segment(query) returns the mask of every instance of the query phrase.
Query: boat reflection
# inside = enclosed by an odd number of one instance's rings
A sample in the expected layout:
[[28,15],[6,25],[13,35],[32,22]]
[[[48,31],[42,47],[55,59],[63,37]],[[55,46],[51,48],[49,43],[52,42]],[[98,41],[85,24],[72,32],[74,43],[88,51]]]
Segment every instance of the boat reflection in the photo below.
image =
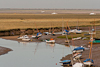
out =
[[19,42],[18,40],[18,43],[25,45],[26,45],[30,42]]
[[52,47],[56,46],[55,45],[55,44],[46,43],[46,45],[48,45]]

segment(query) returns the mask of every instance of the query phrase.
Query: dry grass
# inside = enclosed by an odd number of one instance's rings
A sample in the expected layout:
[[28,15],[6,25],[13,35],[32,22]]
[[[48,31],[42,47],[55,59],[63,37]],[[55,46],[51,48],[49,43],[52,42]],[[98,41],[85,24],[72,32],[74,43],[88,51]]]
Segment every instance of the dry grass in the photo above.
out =
[[[33,28],[37,28],[35,27],[39,28],[43,28],[54,27],[62,27],[62,24],[64,24],[64,27],[67,27],[67,23],[65,22],[68,22],[68,25],[71,26],[78,26],[76,25],[83,26],[87,26],[92,25],[90,22],[94,21],[93,17],[94,19],[95,17],[95,21],[99,21],[100,20],[99,16],[100,18],[100,15],[98,15],[90,16],[86,14],[59,14],[55,15],[47,14],[0,14],[0,30],[16,29],[21,28],[19,29]],[[96,23],[96,25],[100,25],[100,23]],[[77,25],[78,20],[79,22]],[[63,16],[63,20],[62,18]]]

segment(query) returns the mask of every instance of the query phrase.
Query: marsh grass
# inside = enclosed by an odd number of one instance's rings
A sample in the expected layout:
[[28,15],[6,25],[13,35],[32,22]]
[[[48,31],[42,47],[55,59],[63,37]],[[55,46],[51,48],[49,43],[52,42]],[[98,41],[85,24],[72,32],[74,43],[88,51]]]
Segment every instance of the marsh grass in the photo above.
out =
[[[99,16],[100,18],[100,15],[97,15],[91,16],[87,14],[59,14],[55,15],[47,14],[0,14],[0,30],[4,30],[15,29],[20,29],[35,28],[43,28],[58,27],[62,27],[63,24],[65,28],[66,26],[67,28],[67,22],[70,27],[73,26],[90,26],[94,24],[90,23],[94,21],[94,17],[95,19],[95,21],[99,21],[100,20]],[[100,25],[100,23],[95,23],[95,25]],[[62,18],[63,16],[63,20]]]

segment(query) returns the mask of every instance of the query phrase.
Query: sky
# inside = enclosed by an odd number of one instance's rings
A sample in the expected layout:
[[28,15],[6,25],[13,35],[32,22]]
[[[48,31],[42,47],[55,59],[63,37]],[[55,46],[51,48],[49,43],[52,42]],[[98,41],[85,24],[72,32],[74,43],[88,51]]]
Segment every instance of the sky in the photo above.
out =
[[57,9],[55,8],[60,9],[100,9],[100,0],[0,0],[0,8],[34,8],[32,9],[37,8],[41,8],[42,9],[46,8],[49,9],[47,8],[52,9]]

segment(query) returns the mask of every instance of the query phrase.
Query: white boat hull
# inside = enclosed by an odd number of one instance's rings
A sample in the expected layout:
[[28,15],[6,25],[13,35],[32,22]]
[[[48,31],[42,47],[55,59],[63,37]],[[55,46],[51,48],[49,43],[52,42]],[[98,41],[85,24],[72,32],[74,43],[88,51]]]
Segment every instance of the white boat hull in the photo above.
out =
[[91,62],[84,62],[83,61],[84,65],[87,65],[90,66],[94,64]]
[[83,37],[76,37],[78,38],[74,38],[71,40],[79,40]]
[[26,39],[24,38],[21,40],[26,41],[30,41],[30,39]]
[[80,30],[74,29],[73,30],[69,30],[69,33],[82,33],[84,31]]
[[16,39],[23,39],[23,37],[19,37]]
[[36,37],[41,37],[43,35],[41,34],[40,34]]
[[73,57],[76,59],[82,58],[80,57],[83,55],[80,54],[76,56]]
[[73,53],[77,52],[78,53],[83,52],[83,50],[74,50]]
[[48,40],[50,41],[46,40],[46,43],[55,43],[55,40]]
[[96,32],[89,32],[89,34],[96,34]]
[[26,38],[24,39],[30,38],[26,35],[16,38],[19,39],[23,39]]

